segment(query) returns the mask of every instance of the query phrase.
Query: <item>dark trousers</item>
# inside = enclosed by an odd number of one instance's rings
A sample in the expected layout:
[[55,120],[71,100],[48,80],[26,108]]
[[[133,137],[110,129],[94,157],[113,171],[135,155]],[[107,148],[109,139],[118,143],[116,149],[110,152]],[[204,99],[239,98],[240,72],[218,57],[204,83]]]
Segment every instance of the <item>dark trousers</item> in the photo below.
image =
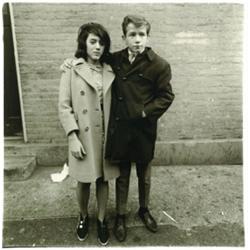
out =
[[[119,164],[120,170],[120,175],[116,180],[116,209],[117,213],[121,214],[121,215],[126,213],[127,211],[127,203],[129,187],[131,168],[131,162],[124,162]],[[140,163],[136,163],[136,169],[138,180],[139,199],[139,203],[140,207],[148,207],[151,182],[151,164],[149,163],[144,164]]]

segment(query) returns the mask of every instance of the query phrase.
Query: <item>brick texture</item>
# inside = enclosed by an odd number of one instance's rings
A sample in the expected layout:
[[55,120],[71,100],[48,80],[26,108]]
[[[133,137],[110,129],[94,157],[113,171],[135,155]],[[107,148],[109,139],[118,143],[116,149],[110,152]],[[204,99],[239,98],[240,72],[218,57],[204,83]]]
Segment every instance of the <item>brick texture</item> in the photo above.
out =
[[128,14],[142,14],[151,22],[152,28],[150,44],[159,54],[170,62],[173,74],[172,83],[176,98],[170,109],[159,121],[158,136],[158,141],[170,141],[186,139],[226,139],[242,137],[242,36],[243,6],[239,4],[129,4],[90,4],[76,3],[72,4],[26,3],[14,3],[13,5],[21,78],[25,117],[29,142],[42,143],[58,143],[65,142],[65,135],[59,122],[57,109],[58,91],[60,76],[59,67],[65,58],[74,56],[78,27],[85,22],[94,21],[102,23],[108,30],[112,39],[112,52],[125,47],[121,38],[121,23],[124,16]]

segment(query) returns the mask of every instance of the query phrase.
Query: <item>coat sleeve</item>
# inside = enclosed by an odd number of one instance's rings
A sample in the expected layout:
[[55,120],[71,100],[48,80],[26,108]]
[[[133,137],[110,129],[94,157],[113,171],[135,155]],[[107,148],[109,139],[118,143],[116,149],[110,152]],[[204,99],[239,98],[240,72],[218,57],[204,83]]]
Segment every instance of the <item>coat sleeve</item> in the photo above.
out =
[[157,118],[158,118],[169,108],[173,101],[175,96],[172,90],[172,87],[170,83],[171,77],[172,77],[171,72],[171,68],[169,64],[165,64],[162,68],[163,69],[159,71],[158,76],[156,83],[156,85],[155,98],[144,107],[144,111],[146,114],[146,116],[153,116]]
[[79,131],[79,128],[76,121],[72,104],[71,85],[71,71],[72,70],[68,69],[66,71],[62,73],[60,82],[59,93],[59,104],[58,102],[59,118],[61,123],[65,131],[65,132],[67,136],[71,131],[75,130]]

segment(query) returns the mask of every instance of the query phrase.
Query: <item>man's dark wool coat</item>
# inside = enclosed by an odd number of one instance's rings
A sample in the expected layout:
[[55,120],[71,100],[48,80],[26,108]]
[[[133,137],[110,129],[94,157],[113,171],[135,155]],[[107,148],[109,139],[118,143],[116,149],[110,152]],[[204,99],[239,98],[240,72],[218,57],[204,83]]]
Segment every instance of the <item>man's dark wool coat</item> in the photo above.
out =
[[[112,85],[112,97],[110,118],[109,123],[105,157],[113,161],[128,161],[148,163],[153,159],[155,146],[155,142],[157,134],[157,120],[170,106],[173,101],[174,97],[170,83],[171,77],[171,69],[169,63],[152,51],[152,49],[147,47],[142,54],[137,55],[135,60],[131,65],[128,59],[128,50],[126,49],[117,52],[112,55],[111,65],[116,76]],[[142,110],[146,115],[145,119],[142,116]]]

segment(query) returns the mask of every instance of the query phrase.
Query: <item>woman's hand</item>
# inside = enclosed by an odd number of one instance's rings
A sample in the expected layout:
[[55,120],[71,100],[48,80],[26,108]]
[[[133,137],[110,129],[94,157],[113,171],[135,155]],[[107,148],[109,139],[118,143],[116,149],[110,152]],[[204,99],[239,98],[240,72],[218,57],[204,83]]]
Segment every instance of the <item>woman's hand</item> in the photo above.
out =
[[68,137],[69,149],[72,155],[77,159],[82,160],[86,156],[86,152],[82,144],[77,136],[75,132],[71,132]]
[[74,65],[73,64],[74,59],[70,58],[66,58],[68,59],[65,59],[63,63],[60,67],[60,71],[64,72],[68,69],[72,69],[70,68]]

